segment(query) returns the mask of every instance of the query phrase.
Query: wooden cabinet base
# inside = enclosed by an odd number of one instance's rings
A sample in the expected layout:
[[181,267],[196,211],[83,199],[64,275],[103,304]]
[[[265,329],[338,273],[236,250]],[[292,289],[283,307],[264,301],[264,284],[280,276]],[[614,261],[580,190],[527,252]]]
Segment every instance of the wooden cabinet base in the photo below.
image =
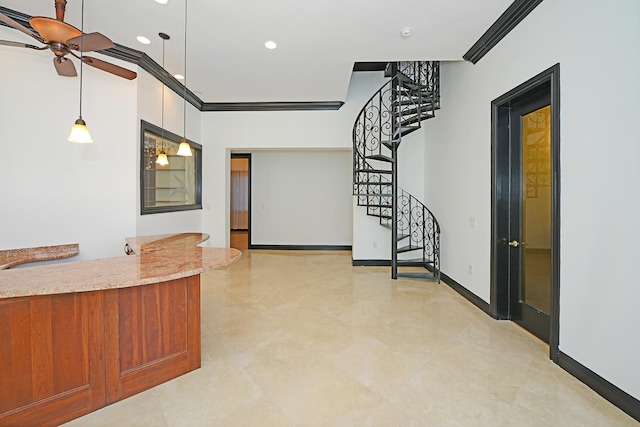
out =
[[55,426],[152,387],[200,367],[200,276],[186,278],[136,287],[79,293],[36,296],[0,300],[0,422],[0,426]]

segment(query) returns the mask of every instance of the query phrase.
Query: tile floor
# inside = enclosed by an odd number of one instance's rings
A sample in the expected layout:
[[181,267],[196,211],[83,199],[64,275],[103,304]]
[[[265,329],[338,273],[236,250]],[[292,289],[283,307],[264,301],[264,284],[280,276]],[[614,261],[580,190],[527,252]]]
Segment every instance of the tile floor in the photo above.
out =
[[390,280],[388,268],[351,266],[351,252],[279,251],[246,251],[240,262],[202,275],[202,323],[203,357],[202,368],[71,422],[67,426],[466,426],[633,426],[639,424],[548,360],[548,346],[510,322],[493,320],[444,284],[406,279]]

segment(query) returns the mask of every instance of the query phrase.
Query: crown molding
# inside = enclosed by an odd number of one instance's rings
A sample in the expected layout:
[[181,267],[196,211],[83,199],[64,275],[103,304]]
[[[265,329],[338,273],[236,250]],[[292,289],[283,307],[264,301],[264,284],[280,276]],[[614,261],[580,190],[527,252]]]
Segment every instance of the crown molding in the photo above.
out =
[[514,28],[536,7],[543,1],[541,0],[515,0],[507,9],[496,21],[478,40],[463,56],[463,59],[475,64],[485,55],[503,38]]
[[[321,110],[337,110],[345,103],[340,101],[301,102],[204,102],[190,90],[181,83],[145,53],[117,43],[114,48],[96,51],[107,56],[137,65],[200,111],[298,111]],[[0,12],[13,19],[28,28],[34,30],[29,23],[31,16],[5,7],[0,6]],[[12,28],[1,21],[0,25]]]
[[321,101],[317,102],[236,102],[204,103],[201,111],[224,111],[228,112],[233,111],[299,111],[322,110],[338,110],[345,103],[341,101]]

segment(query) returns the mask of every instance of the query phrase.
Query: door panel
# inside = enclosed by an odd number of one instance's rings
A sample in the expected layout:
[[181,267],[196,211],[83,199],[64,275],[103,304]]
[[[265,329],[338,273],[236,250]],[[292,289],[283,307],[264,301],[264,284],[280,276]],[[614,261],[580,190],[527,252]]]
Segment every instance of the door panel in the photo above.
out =
[[542,87],[510,107],[510,144],[509,236],[507,239],[509,247],[509,286],[511,319],[544,341],[549,343],[551,291],[551,203],[550,110],[550,93]]

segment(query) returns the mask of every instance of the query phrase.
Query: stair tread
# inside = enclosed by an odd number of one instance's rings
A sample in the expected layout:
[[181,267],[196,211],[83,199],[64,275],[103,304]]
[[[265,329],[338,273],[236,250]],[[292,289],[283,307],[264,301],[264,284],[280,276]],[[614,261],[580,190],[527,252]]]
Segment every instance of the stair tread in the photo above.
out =
[[410,245],[407,245],[397,249],[398,253],[409,252],[409,251],[418,250],[424,249],[424,246],[420,246],[412,244],[408,244]]
[[[419,127],[421,126],[401,126],[399,130],[400,130],[400,133],[399,134],[405,136],[421,128]],[[398,133],[396,130],[396,134],[398,134]]]
[[392,219],[392,216],[390,215],[379,214],[373,213],[369,213],[368,211],[367,215],[381,218],[386,219]]
[[388,174],[392,172],[391,170],[379,169],[357,169],[356,172],[361,173],[379,173]]
[[402,126],[411,125],[409,124],[420,122],[435,117],[435,115],[427,113],[425,114],[421,114],[419,117],[418,115],[412,116],[403,120],[401,123]]
[[414,266],[418,264],[421,265],[433,265],[433,261],[425,260],[421,258],[417,258],[413,259],[406,259],[398,260],[398,265],[401,266]]
[[417,104],[413,107],[407,108],[403,110],[397,111],[399,110],[395,110],[390,113],[394,116],[403,115],[414,115],[418,113],[419,110],[423,114],[428,114],[431,110],[430,103],[424,103]]
[[389,162],[393,162],[393,159],[390,157],[384,155],[378,154],[380,155],[375,155],[365,156],[365,159],[377,160],[380,161]]
[[389,186],[393,184],[390,182],[374,182],[362,181],[358,181],[354,183],[357,185],[380,185]]

